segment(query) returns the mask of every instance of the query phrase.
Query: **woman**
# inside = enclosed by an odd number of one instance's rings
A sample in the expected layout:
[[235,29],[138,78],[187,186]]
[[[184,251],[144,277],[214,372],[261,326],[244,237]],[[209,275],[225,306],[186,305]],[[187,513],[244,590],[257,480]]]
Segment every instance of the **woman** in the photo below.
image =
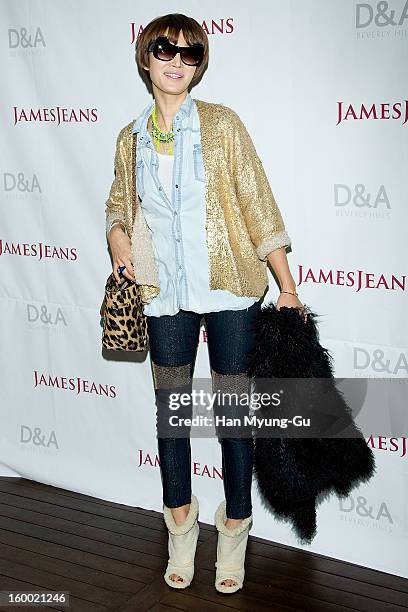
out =
[[[115,175],[106,209],[107,233],[112,255],[113,273],[119,282],[119,272],[138,283],[144,304],[156,398],[158,446],[163,488],[163,510],[169,537],[169,560],[164,578],[168,586],[185,589],[192,581],[198,533],[198,500],[191,492],[191,461],[189,427],[180,427],[175,435],[168,423],[170,393],[191,391],[201,318],[206,323],[213,392],[247,391],[249,355],[254,343],[253,324],[268,286],[267,261],[271,263],[282,289],[276,306],[302,308],[287,261],[285,248],[291,242],[250,136],[237,114],[226,106],[193,99],[188,91],[201,77],[208,63],[208,38],[198,22],[182,14],[171,14],[153,19],[137,39],[136,61],[152,90],[154,100],[118,136],[115,161]],[[219,592],[233,593],[243,586],[245,553],[252,517],[251,488],[253,457],[252,436],[217,429],[221,443],[225,500],[218,506],[215,516],[218,538],[215,586]],[[131,193],[132,174],[136,175],[137,200]],[[222,406],[215,405],[214,412],[226,414]],[[227,407],[235,414],[242,409],[236,405]],[[181,413],[192,416],[190,404]]]

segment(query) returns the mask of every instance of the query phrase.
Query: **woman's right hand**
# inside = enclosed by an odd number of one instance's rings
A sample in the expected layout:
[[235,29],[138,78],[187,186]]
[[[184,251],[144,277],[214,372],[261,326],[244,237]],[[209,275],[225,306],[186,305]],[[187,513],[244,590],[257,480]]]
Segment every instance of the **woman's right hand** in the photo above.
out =
[[[122,275],[128,279],[135,281],[135,280],[132,262],[131,247],[131,240],[119,224],[114,226],[113,226],[108,235],[108,239],[112,255],[113,270],[112,271],[115,278],[118,284],[122,282]],[[125,268],[121,274],[117,273],[120,266],[125,266]]]

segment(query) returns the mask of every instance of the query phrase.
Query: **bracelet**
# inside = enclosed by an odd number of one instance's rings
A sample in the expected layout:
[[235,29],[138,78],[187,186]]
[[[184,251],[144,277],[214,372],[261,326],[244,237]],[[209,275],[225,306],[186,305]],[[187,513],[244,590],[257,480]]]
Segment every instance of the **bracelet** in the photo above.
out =
[[286,291],[280,291],[280,293],[288,293],[292,295],[298,296],[298,293],[296,291],[292,292]]

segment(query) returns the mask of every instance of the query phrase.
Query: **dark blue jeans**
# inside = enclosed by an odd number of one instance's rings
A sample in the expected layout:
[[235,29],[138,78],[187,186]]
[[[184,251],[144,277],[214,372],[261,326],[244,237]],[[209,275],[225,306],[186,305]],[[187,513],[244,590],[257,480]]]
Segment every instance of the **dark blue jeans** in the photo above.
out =
[[[157,423],[160,419],[160,412],[164,411],[163,402],[159,400],[159,389],[167,389],[172,386],[185,390],[191,389],[200,330],[200,321],[204,318],[206,330],[210,364],[213,381],[213,393],[217,390],[229,390],[241,380],[239,374],[244,375],[249,365],[249,353],[254,345],[254,321],[261,308],[262,298],[249,308],[241,310],[227,310],[202,314],[181,310],[174,316],[147,317],[150,353],[155,383]],[[228,518],[240,519],[248,517],[252,513],[251,490],[253,463],[253,437],[221,437],[223,479],[226,504],[226,514]],[[158,437],[158,447],[163,489],[163,503],[171,509],[191,502],[191,450],[189,433],[183,437]]]

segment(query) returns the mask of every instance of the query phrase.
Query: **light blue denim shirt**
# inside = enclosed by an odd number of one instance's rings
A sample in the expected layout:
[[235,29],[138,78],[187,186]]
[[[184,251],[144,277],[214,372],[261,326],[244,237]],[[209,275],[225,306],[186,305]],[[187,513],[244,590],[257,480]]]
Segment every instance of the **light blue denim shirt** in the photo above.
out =
[[160,291],[149,304],[144,304],[144,314],[150,316],[174,315],[181,309],[200,313],[247,309],[260,298],[238,296],[226,290],[211,290],[209,284],[209,268],[206,232],[205,171],[202,158],[199,116],[194,101],[189,92],[173,119],[174,140],[173,177],[171,197],[167,197],[158,175],[159,158],[147,129],[148,120],[154,105],[154,101],[149,103],[135,121],[132,132],[138,132],[136,154],[136,174],[137,188],[147,226],[151,232],[154,254],[158,267]]

